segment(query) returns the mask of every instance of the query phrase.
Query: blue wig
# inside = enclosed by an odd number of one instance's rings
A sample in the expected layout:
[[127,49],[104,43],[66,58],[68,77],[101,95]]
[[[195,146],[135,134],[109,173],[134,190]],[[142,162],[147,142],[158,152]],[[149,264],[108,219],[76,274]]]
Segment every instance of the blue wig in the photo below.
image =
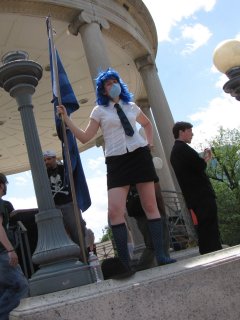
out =
[[108,68],[106,71],[100,72],[97,78],[96,79],[96,88],[97,104],[100,105],[108,106],[110,101],[110,98],[106,95],[104,94],[105,90],[104,89],[104,82],[110,79],[116,79],[120,85],[121,87],[121,91],[120,98],[124,103],[128,103],[132,100],[133,96],[133,94],[129,92],[127,85],[123,82],[119,75],[114,69]]

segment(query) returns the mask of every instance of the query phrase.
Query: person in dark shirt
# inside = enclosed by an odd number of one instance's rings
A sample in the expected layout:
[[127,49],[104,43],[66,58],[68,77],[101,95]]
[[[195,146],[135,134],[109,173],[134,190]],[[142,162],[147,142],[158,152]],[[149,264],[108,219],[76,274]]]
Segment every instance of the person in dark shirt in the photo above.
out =
[[[43,153],[44,161],[46,166],[53,198],[54,201],[57,208],[61,210],[63,215],[63,221],[67,232],[72,240],[80,246],[80,244],[74,210],[72,199],[71,189],[67,182],[64,166],[63,164],[57,161],[56,155],[55,151],[48,150]],[[85,226],[84,221],[80,214],[80,219],[82,228],[83,238],[85,238]]]
[[218,224],[217,208],[216,201],[216,196],[210,181],[205,171],[207,166],[207,162],[211,159],[211,151],[207,150],[204,154],[204,158],[200,157],[198,153],[187,144],[190,144],[193,136],[192,128],[192,124],[185,122],[177,122],[173,128],[173,134],[175,139],[175,143],[171,152],[170,160],[180,186],[188,208],[193,210],[197,217],[198,223],[198,241],[200,255],[222,249]]
[[2,196],[6,195],[7,187],[7,179],[4,174],[0,173],[0,320],[8,320],[10,312],[19,305],[21,299],[28,296],[29,290],[28,282],[23,274],[21,269],[18,263],[18,257],[16,253],[10,238],[8,234],[9,224],[9,208],[14,208],[10,202],[2,200]]
[[55,205],[62,205],[67,204],[72,202],[72,199],[70,187],[66,181],[64,166],[63,164],[57,161],[56,154],[54,151],[49,150],[45,152],[44,151],[43,157],[44,155],[44,161],[46,166],[49,179],[53,198],[55,203]]

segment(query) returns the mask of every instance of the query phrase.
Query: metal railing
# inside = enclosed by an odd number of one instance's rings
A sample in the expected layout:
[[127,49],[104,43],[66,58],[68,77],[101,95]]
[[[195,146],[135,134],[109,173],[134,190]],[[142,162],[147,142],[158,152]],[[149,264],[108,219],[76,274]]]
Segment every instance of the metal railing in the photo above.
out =
[[108,241],[97,243],[96,244],[96,250],[99,261],[101,261],[105,259],[110,258],[115,256],[114,248],[111,240],[108,240]]
[[187,246],[189,242],[197,242],[197,235],[195,230],[190,212],[186,206],[185,201],[182,194],[178,192],[172,191],[162,191],[163,198],[166,212],[169,230],[171,247],[177,250],[182,249]]
[[19,263],[25,276],[28,278],[30,278],[34,271],[34,268],[32,260],[32,256],[29,243],[28,237],[27,230],[21,221],[17,221],[15,225],[10,228],[11,232],[13,233],[15,242],[14,247],[18,255],[19,259]]

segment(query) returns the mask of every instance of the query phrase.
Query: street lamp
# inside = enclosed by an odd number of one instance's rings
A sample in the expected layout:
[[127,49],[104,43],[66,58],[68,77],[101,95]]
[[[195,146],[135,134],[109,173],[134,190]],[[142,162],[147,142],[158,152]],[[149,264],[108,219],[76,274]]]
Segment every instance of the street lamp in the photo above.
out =
[[223,88],[224,91],[234,97],[240,102],[240,41],[236,39],[231,39],[222,42],[218,45],[214,51],[213,58],[213,62],[216,68],[221,72],[227,75],[229,79],[224,85]]

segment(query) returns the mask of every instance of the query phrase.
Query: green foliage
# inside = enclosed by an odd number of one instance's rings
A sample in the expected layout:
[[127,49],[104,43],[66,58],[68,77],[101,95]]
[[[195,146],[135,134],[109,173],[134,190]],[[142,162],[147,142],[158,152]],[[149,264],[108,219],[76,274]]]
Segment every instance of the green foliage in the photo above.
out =
[[211,145],[214,157],[215,158],[209,167],[208,172],[209,176],[213,179],[220,181],[228,185],[230,189],[234,190],[239,188],[240,170],[240,131],[236,129],[231,130],[229,129],[225,130],[220,127],[219,134],[211,143]]
[[240,183],[239,185],[240,177],[240,131],[236,129],[233,130],[220,128],[219,133],[210,143],[211,144],[214,157],[208,167],[207,172],[211,180],[217,196],[218,209],[220,230],[223,241],[224,244],[233,245],[240,244]]
[[103,231],[103,235],[100,241],[101,242],[109,241],[109,240],[113,241],[113,237],[111,228],[109,226],[105,226],[105,228],[101,231]]
[[217,197],[218,212],[219,220],[220,231],[222,239],[224,244],[233,245],[240,244],[240,215],[239,196],[236,191],[237,190],[232,190],[225,184],[215,180],[213,180],[212,183],[216,193]]
[[105,226],[103,230],[101,231],[103,231],[103,235],[100,241],[101,243],[104,242],[111,240],[114,252],[114,255],[115,257],[118,256],[114,240],[111,228],[109,226]]

